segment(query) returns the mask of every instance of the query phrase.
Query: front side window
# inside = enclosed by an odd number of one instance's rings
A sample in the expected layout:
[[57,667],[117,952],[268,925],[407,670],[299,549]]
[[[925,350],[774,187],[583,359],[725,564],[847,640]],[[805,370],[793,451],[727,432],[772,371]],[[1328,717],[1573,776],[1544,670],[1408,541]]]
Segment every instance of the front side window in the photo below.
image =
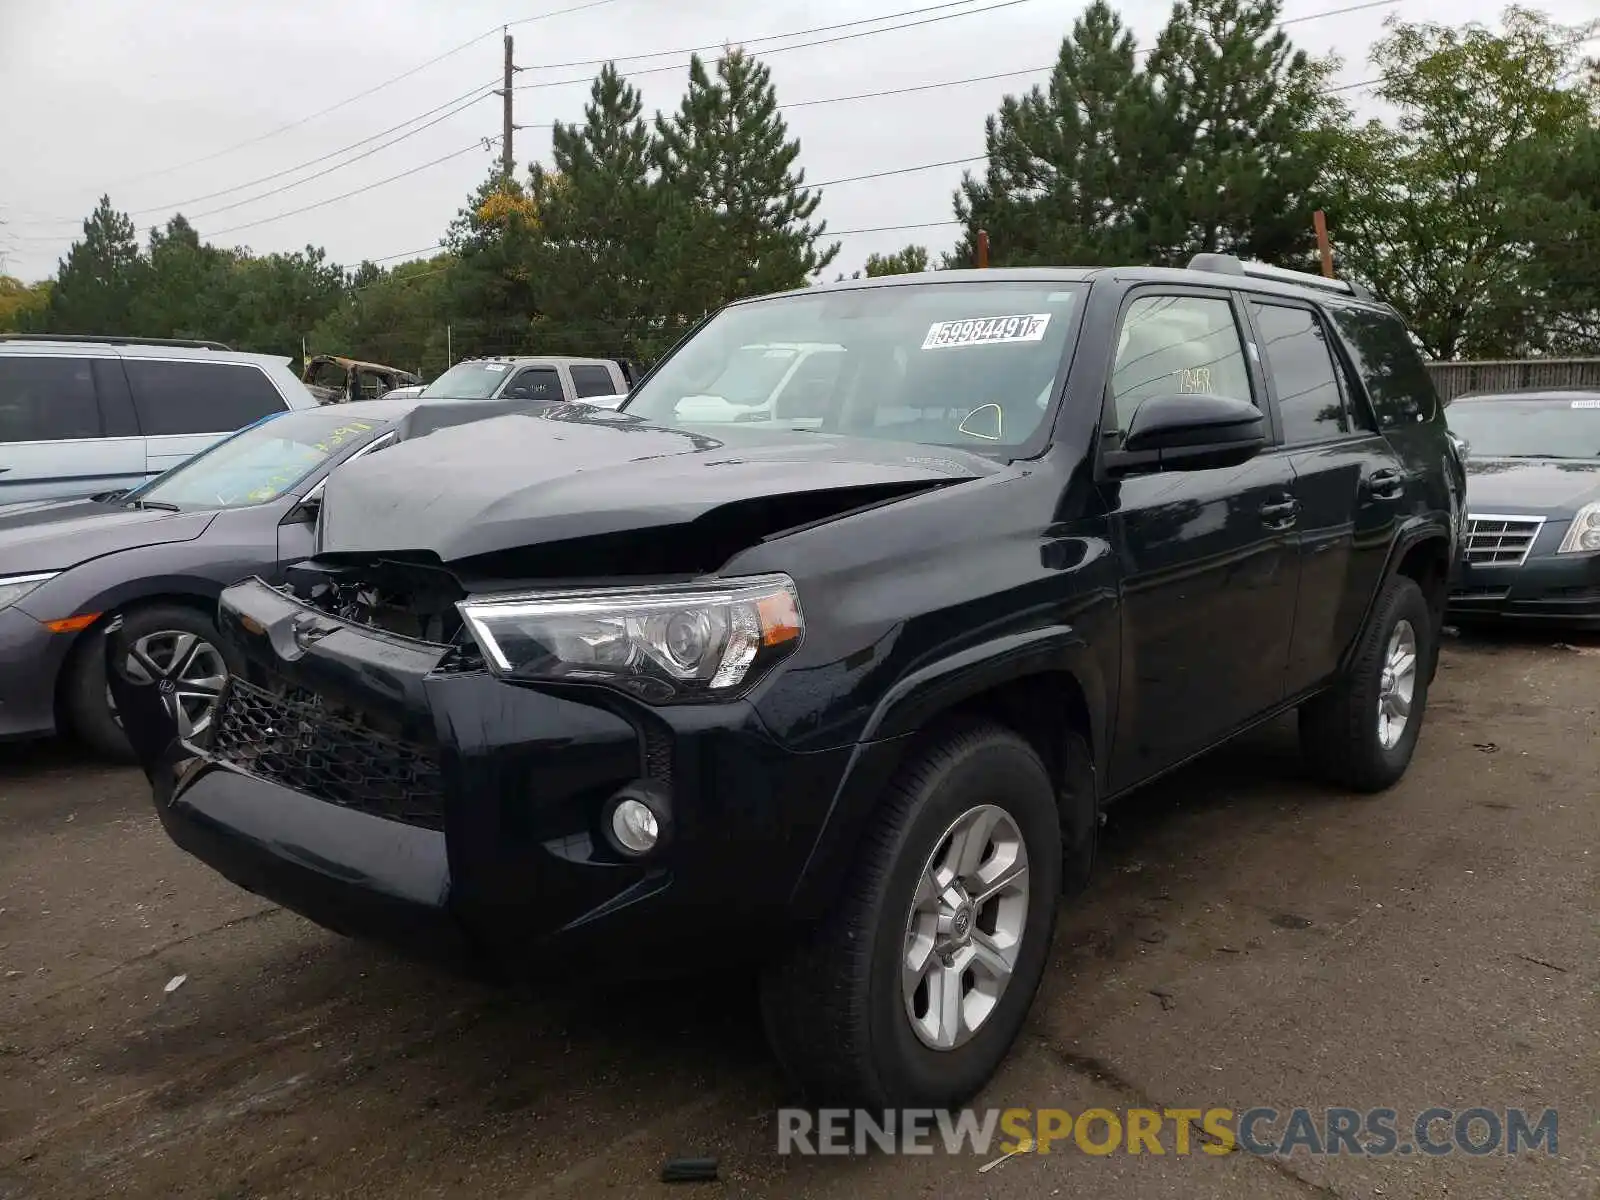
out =
[[102,423],[89,359],[19,356],[0,356],[0,443],[88,439],[102,437]]
[[523,368],[516,375],[503,394],[508,398],[555,402],[562,401],[563,395],[559,373],[554,367]]
[[245,507],[278,499],[327,462],[378,435],[388,425],[384,421],[352,418],[335,405],[278,415],[249,426],[131,493],[126,499],[187,509]]
[[1043,427],[1084,288],[1079,283],[935,283],[824,291],[739,303],[722,310],[657,368],[623,407],[625,412],[661,425],[691,427],[737,424],[802,429],[1003,453],[1027,445]]
[[1243,343],[1231,301],[1224,297],[1143,294],[1132,300],[1123,316],[1111,378],[1110,388],[1118,431],[1126,432],[1139,405],[1153,396],[1194,393],[1212,394],[1240,400],[1253,401]]
[[284,411],[285,402],[261,370],[249,365],[193,361],[159,361],[128,358],[124,364],[141,430],[147,436],[232,432],[250,424],[271,413]]
[[1285,443],[1290,446],[1325,440],[1351,431],[1326,333],[1316,315],[1306,308],[1251,301],[1252,313],[1261,337],[1267,365],[1275,384]]

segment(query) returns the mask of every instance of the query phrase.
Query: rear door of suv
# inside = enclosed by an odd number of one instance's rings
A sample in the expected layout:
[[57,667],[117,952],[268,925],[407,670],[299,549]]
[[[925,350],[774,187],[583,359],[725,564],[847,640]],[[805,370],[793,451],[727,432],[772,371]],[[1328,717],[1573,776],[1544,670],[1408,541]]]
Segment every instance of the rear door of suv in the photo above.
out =
[[145,444],[133,416],[119,362],[116,357],[28,351],[0,354],[0,503],[79,497],[134,486],[146,478]]
[[1343,651],[1354,638],[1384,569],[1405,489],[1404,465],[1378,430],[1377,421],[1349,367],[1321,307],[1310,301],[1252,292],[1246,296],[1246,308],[1266,372],[1268,392],[1294,473],[1295,524],[1300,557],[1300,576],[1285,688],[1289,695],[1319,683],[1336,670]]
[[146,440],[147,470],[152,476],[175,466],[232,432],[289,406],[262,368],[248,362],[237,362],[129,357],[123,360],[140,429]]

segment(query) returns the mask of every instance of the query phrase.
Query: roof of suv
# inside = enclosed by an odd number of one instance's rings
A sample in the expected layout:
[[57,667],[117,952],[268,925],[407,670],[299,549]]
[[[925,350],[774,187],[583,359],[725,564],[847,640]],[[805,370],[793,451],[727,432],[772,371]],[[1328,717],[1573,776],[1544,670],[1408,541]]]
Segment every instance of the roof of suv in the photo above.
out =
[[105,338],[0,335],[0,354],[38,350],[101,357],[145,358],[268,363],[282,366],[294,361],[288,356],[232,350],[218,343],[205,344],[190,341],[153,339],[142,341]]
[[522,365],[526,364],[543,365],[582,365],[611,366],[616,365],[616,360],[603,358],[551,355],[496,355],[476,357],[458,360],[455,365],[471,362],[501,362]]
[[[1087,282],[1098,278],[1130,283],[1151,283],[1225,285],[1245,290],[1303,299],[1334,300],[1390,312],[1394,311],[1359,284],[1243,261],[1228,255],[1196,255],[1188,267],[1178,268],[1131,265],[1103,267],[1040,267],[968,268],[882,276],[818,284],[778,294],[797,295],[875,287],[891,287],[935,283],[988,282]],[[770,297],[754,297],[734,303],[751,303]]]

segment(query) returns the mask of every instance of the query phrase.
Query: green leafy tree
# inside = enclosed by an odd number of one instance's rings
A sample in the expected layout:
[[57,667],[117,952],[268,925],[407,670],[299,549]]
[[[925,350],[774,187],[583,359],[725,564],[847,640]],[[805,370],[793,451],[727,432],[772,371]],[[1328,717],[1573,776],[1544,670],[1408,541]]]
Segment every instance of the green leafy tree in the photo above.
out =
[[224,340],[236,347],[300,358],[303,343],[315,327],[337,309],[345,293],[345,271],[328,260],[323,249],[308,245],[303,251],[254,256],[240,249],[234,268],[227,273],[226,295],[222,299]]
[[237,333],[228,325],[227,298],[230,294],[229,274],[239,266],[237,256],[202,242],[192,225],[180,214],[170,219],[165,227],[150,230],[148,260],[134,317],[134,332],[142,336],[192,338],[219,338]]
[[531,188],[541,219],[540,237],[533,246],[538,317],[533,336],[545,351],[638,358],[660,353],[657,324],[664,295],[665,262],[660,240],[665,193],[652,176],[652,135],[643,118],[641,96],[609,63],[594,81],[583,124],[556,123],[553,132],[553,173],[534,165]]
[[802,286],[836,258],[839,244],[823,245],[825,222],[812,222],[822,194],[804,186],[804,171],[796,166],[801,148],[779,114],[769,68],[741,50],[733,48],[717,61],[714,78],[698,54],[691,59],[689,86],[676,115],[656,117],[656,160],[664,190],[661,249],[668,262],[667,317],[692,318],[731,299]]
[[[529,351],[532,346],[532,319],[537,313],[535,262],[542,233],[540,214],[530,188],[517,180],[505,180],[497,167],[472,195],[446,231],[445,244],[456,262],[444,281],[444,307],[451,315],[453,356]],[[546,176],[542,185],[547,192],[559,183]]]
[[1061,45],[1049,82],[1017,97],[1007,96],[984,124],[988,164],[982,179],[967,172],[955,196],[955,216],[967,226],[965,237],[944,258],[947,267],[974,266],[978,229],[989,231],[993,265],[1108,264],[1137,258],[1141,249],[1138,230],[1145,165],[1156,153],[1149,143],[1152,108],[1149,84],[1137,67],[1135,39],[1109,4],[1095,0],[1076,21]]
[[1323,169],[1327,124],[1336,109],[1323,92],[1338,60],[1309,58],[1277,26],[1282,17],[1279,0],[1178,0],[1146,64],[1153,103],[1155,159],[1146,159],[1144,219],[1150,261],[1179,266],[1197,252],[1224,252],[1287,266],[1311,266],[1315,243],[1312,214],[1324,200],[1318,188]]
[[869,254],[865,264],[865,275],[869,277],[926,272],[930,265],[929,253],[926,248],[918,245],[908,245],[899,251],[886,255]]
[[318,324],[307,339],[310,353],[339,354],[416,371],[426,378],[434,377],[448,366],[445,328],[449,322],[446,314],[447,278],[455,263],[447,253],[428,259],[411,260],[387,270],[367,261],[352,272],[341,304]]
[[108,195],[102,197],[92,215],[83,222],[83,237],[74,242],[59,268],[44,319],[49,332],[72,334],[129,335],[135,332],[136,304],[145,285],[145,262],[131,218],[112,208]]
[[[1596,86],[1582,75],[1577,45],[1594,29],[1571,31],[1530,10],[1512,7],[1504,14],[1502,30],[1394,22],[1371,56],[1383,79],[1375,93],[1398,110],[1398,120],[1346,128],[1333,142],[1329,162],[1334,237],[1343,269],[1401,309],[1426,352],[1438,358],[1515,356],[1555,345],[1568,307],[1583,302],[1571,294],[1573,279],[1561,266],[1592,264],[1594,178],[1589,134],[1600,112]],[[1576,280],[1592,308],[1594,274]]]
[[49,307],[51,283],[44,281],[29,285],[12,276],[0,275],[0,332],[31,332],[40,328]]
[[1511,189],[1507,195],[1506,222],[1509,234],[1529,249],[1525,272],[1529,293],[1538,297],[1541,320],[1527,340],[1554,353],[1585,356],[1600,355],[1600,122],[1592,121],[1573,130],[1531,142],[1512,171],[1515,178],[1539,181],[1536,188]]

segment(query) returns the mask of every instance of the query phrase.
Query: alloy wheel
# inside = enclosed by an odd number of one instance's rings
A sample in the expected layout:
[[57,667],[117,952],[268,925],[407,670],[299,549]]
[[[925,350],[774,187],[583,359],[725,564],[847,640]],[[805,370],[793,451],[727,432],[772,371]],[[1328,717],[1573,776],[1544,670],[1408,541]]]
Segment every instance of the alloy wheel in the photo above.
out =
[[[136,683],[157,686],[168,710],[177,723],[179,735],[187,741],[210,728],[216,705],[228,677],[226,662],[216,647],[198,635],[186,631],[165,630],[153,632],[137,639],[132,645],[126,663],[127,675]],[[114,719],[121,725],[114,699],[107,687],[107,702]]]
[[1410,620],[1401,619],[1391,633],[1379,683],[1377,709],[1378,735],[1380,745],[1386,750],[1392,749],[1401,741],[1408,723],[1416,685],[1418,659],[1416,634]]

